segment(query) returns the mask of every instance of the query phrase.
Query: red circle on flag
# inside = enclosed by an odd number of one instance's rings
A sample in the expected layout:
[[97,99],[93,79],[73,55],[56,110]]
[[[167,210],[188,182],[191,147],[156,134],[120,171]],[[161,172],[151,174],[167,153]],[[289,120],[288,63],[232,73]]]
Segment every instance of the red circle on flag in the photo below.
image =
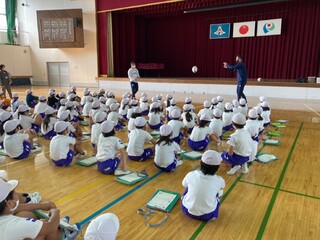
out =
[[250,28],[246,25],[242,25],[239,29],[240,34],[244,34],[248,33],[249,29]]

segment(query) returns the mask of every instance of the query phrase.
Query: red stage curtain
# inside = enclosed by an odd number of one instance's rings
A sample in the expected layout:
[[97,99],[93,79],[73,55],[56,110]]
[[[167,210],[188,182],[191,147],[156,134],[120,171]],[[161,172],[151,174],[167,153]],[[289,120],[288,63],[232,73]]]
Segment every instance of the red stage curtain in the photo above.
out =
[[[115,76],[120,77],[126,76],[130,61],[164,63],[166,68],[160,76],[167,77],[234,77],[233,73],[222,68],[222,62],[234,63],[235,54],[242,54],[248,69],[248,78],[255,78],[260,77],[270,79],[295,79],[299,77],[315,76],[319,73],[320,51],[320,13],[320,1],[314,0],[298,0],[272,4],[237,8],[189,14],[179,14],[171,16],[169,6],[175,7],[171,11],[178,11],[178,3],[161,5],[136,9],[136,14],[131,10],[113,13]],[[278,36],[243,38],[235,38],[216,40],[209,40],[209,25],[213,23],[220,23],[270,19],[272,18],[283,18],[282,35]],[[190,71],[193,65],[198,65],[199,71],[196,76]]]
[[98,42],[98,62],[99,74],[103,74],[106,75],[107,73],[107,15],[106,13],[102,13],[97,15],[97,22]]

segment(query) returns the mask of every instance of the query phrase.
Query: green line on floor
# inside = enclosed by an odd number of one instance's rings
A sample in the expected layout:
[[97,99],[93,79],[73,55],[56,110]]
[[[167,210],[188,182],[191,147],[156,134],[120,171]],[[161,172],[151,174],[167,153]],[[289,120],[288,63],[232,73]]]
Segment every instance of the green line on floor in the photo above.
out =
[[274,187],[269,186],[261,184],[251,182],[242,180],[240,180],[240,182],[252,185],[266,188],[275,189]]

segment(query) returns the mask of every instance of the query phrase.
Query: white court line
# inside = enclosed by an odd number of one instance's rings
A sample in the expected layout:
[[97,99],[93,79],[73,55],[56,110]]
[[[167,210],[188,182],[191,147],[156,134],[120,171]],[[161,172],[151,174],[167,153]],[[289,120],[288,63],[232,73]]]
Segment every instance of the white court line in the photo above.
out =
[[320,114],[316,111],[307,105],[305,103],[304,106],[306,106],[308,108],[317,115],[320,116]]

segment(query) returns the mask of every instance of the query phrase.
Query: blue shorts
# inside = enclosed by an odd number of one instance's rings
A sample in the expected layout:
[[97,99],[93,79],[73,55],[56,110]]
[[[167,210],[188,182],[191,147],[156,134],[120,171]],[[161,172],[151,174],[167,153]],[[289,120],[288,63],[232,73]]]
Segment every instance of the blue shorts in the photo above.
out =
[[233,125],[231,124],[226,126],[225,127],[224,125],[223,130],[228,131],[229,131],[233,130]]
[[114,127],[118,132],[120,130],[122,126],[122,122],[120,121],[118,121],[117,125],[114,126]]
[[112,159],[108,159],[104,161],[97,161],[97,164],[98,170],[104,174],[113,174],[114,172],[117,168],[120,162],[120,159],[116,157],[117,158]]
[[261,135],[264,131],[264,129],[263,129],[259,131],[259,135]]
[[249,156],[247,157],[242,156],[235,153],[232,154],[234,155],[230,155],[226,152],[223,152],[221,155],[222,159],[227,162],[233,165],[233,166],[237,165],[241,165],[247,162],[248,160],[249,162]]
[[[197,219],[203,221],[209,221],[213,219],[218,217],[220,205],[220,199],[218,197],[218,193],[216,196],[218,203],[215,210],[209,213],[198,216],[193,215],[189,213],[188,209],[184,206],[182,202],[181,201],[182,212],[188,216],[194,219]],[[183,198],[186,194],[188,192],[188,188],[187,187],[182,197]]]
[[188,143],[189,147],[195,151],[201,150],[205,150],[207,147],[210,141],[207,137],[204,140],[200,141],[193,141],[190,139],[188,139]]
[[40,113],[41,118],[44,119],[46,115],[45,115],[44,111],[43,113]]
[[78,122],[79,120],[79,118],[75,116],[74,117],[71,121],[72,122]]
[[154,155],[152,154],[154,154],[152,149],[150,148],[146,148],[148,149],[144,149],[144,153],[140,156],[132,156],[128,155],[128,157],[130,160],[137,161],[145,161],[151,157]]
[[188,133],[191,134],[194,127],[190,128],[188,128]]
[[28,107],[33,108],[34,108],[36,104],[35,101],[30,101],[32,102],[27,103]]
[[156,167],[163,171],[167,172],[171,172],[175,170],[176,169],[177,161],[175,158],[174,160],[171,164],[164,168],[165,167],[162,167],[158,166],[155,162],[154,164]]
[[51,140],[55,135],[56,137],[56,133],[52,128],[52,130],[45,134],[43,134],[43,137],[46,139]]
[[27,158],[30,154],[31,150],[31,143],[27,141],[24,141],[23,144],[23,150],[22,154],[17,157],[16,157],[13,159],[19,160]]
[[264,127],[266,127],[270,125],[270,122],[266,122],[268,123],[264,123]]
[[31,129],[35,130],[37,134],[40,130],[40,126],[38,125],[32,124]]
[[143,110],[141,114],[144,115],[148,115],[149,114],[149,110],[145,110],[144,112]]
[[95,143],[91,143],[91,145],[94,149],[96,146],[96,144]]
[[169,122],[171,119],[168,114],[167,116],[167,121]]
[[52,160],[55,165],[60,167],[69,166],[72,162],[74,155],[75,154],[74,151],[70,150],[69,151],[67,154],[67,157],[65,159],[57,160]]
[[148,126],[151,128],[149,129],[156,130],[160,129],[160,128],[162,125],[161,121],[160,123],[156,125],[152,125],[148,123]]
[[257,137],[252,137],[253,140],[259,143],[260,137],[259,139],[259,135],[255,136]]
[[126,114],[121,116],[123,117],[123,118],[128,121],[127,116]]
[[174,138],[171,139],[178,144],[180,144],[181,141],[183,137],[183,134],[180,132],[178,136]]

